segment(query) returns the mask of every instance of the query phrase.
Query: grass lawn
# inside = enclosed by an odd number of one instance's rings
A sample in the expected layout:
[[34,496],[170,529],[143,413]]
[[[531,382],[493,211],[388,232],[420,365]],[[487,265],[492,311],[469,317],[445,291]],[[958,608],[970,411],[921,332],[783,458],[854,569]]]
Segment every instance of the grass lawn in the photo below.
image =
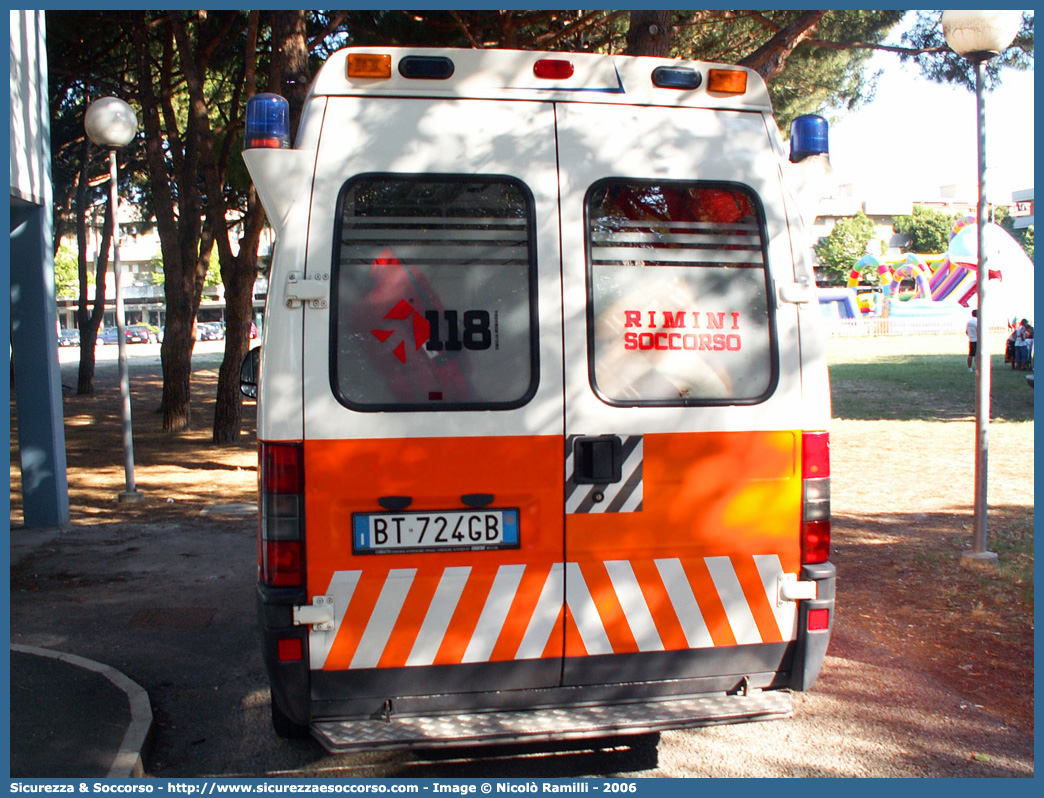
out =
[[[967,371],[967,341],[963,335],[831,338],[828,348],[831,379],[843,389],[834,394],[834,417],[846,419],[915,420],[975,420],[975,374]],[[1025,380],[1026,373],[1014,371],[1003,363],[1003,351],[992,355],[991,419],[1008,422],[1033,422],[1034,393]],[[994,335],[991,344],[996,351],[1002,348],[1003,340]]]

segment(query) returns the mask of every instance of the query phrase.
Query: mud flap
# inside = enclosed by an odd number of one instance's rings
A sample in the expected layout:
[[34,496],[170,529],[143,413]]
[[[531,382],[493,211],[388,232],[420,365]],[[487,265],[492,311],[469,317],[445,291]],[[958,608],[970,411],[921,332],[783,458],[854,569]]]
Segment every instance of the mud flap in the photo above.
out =
[[[830,637],[834,616],[836,567],[830,562],[821,564],[803,565],[801,579],[817,582],[817,599],[802,601],[799,606],[797,647],[795,654],[790,686],[794,691],[808,691],[817,679],[824,660]],[[829,622],[826,629],[812,631],[808,631],[808,613],[816,609],[827,609],[829,613]]]

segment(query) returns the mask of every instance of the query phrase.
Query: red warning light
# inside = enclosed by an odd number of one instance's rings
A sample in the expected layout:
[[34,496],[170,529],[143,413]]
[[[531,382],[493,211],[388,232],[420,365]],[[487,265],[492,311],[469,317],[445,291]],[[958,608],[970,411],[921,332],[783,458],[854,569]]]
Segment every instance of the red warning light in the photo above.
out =
[[541,59],[534,64],[534,75],[539,78],[544,79],[566,79],[572,76],[574,72],[574,66],[570,61],[562,59]]

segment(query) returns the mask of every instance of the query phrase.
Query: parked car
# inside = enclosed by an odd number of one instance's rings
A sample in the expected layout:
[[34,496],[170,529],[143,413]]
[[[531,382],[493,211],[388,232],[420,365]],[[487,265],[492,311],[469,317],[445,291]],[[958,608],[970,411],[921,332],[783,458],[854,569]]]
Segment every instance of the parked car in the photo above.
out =
[[61,330],[59,337],[59,346],[66,347],[79,346],[80,342],[80,336],[79,331],[75,329],[69,330]]
[[116,327],[109,327],[99,332],[96,341],[96,345],[118,344],[118,331]]
[[224,328],[219,322],[199,322],[197,325],[197,340],[204,341],[222,340],[224,337]]
[[151,342],[152,338],[148,327],[144,325],[133,325],[125,328],[126,339],[127,343],[143,343],[147,344]]

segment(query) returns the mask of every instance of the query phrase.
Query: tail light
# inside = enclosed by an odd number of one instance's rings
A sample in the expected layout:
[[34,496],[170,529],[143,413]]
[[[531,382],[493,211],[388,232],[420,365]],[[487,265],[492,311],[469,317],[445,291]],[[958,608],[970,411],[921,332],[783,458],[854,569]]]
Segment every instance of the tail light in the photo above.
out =
[[304,583],[304,485],[303,448],[300,443],[272,443],[260,442],[259,447],[259,498],[260,514],[258,536],[259,578],[262,583],[274,587],[301,587]]
[[824,432],[804,432],[802,438],[802,470],[803,492],[802,523],[802,564],[824,563],[829,560],[831,531],[829,433]]

